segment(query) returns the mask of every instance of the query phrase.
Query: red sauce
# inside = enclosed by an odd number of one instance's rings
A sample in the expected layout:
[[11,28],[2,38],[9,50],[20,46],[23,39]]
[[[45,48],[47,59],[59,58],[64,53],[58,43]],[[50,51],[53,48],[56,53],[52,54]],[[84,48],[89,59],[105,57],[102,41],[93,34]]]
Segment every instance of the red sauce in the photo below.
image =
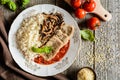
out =
[[57,62],[62,58],[63,58],[63,57],[66,53],[68,50],[70,44],[70,40],[66,45],[63,46],[53,59],[49,60],[50,61],[44,60],[45,59],[41,56],[37,56],[39,57],[34,58],[34,62],[38,63],[39,64],[47,64],[45,65],[51,64]]

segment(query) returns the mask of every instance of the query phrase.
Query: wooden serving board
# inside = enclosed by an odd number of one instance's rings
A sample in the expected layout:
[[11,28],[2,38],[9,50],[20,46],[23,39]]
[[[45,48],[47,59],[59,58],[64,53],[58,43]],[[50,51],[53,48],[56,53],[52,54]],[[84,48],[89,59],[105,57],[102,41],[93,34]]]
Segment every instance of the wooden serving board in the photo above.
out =
[[[102,19],[105,21],[108,21],[112,19],[112,15],[106,10],[105,10],[101,4],[100,0],[94,0],[96,3],[96,7],[94,11],[89,13],[93,13],[97,15]],[[71,0],[63,0],[66,2],[71,6]]]

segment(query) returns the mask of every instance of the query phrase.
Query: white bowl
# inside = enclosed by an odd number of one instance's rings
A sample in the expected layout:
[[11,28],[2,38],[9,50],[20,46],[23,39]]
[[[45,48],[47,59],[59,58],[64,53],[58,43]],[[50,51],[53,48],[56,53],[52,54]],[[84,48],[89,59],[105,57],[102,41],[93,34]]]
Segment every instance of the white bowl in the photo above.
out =
[[[71,66],[74,61],[76,57],[79,52],[80,46],[81,41],[79,28],[76,22],[73,18],[68,12],[61,8],[53,5],[47,4],[43,4],[41,5],[36,5],[32,7],[26,9],[19,14],[14,21],[11,26],[11,28],[9,32],[9,48],[12,56],[15,61],[19,66],[22,69],[27,72],[37,76],[50,76],[55,75],[61,72],[62,72]],[[56,12],[60,12],[62,15],[65,22],[66,23],[70,25],[74,26],[75,30],[74,34],[70,41],[70,46],[66,54],[65,55],[60,61],[50,65],[42,65],[38,64],[31,62],[27,62],[22,54],[19,50],[18,48],[17,50],[16,37],[16,33],[21,24],[21,23],[23,20],[25,18],[32,15],[32,14],[41,13],[43,12],[47,13]],[[32,63],[32,65],[30,64]]]

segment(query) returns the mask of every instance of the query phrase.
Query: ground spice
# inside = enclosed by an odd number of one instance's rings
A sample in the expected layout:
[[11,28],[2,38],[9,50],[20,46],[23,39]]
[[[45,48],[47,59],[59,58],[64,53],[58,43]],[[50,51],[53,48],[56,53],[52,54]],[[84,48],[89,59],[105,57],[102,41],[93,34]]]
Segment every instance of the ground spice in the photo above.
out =
[[93,71],[91,69],[87,68],[83,68],[78,72],[77,79],[78,80],[95,80],[95,75]]

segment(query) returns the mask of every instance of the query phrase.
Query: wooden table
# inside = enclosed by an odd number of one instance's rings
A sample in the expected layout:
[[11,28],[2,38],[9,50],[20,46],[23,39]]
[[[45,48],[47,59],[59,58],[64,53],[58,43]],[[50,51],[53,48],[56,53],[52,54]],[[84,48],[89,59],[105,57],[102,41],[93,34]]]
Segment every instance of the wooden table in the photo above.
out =
[[[97,80],[120,80],[120,0],[101,0],[101,2],[105,9],[106,9],[111,12],[112,16],[113,16],[112,20],[108,22],[103,22],[102,20],[100,28],[93,32],[95,36],[96,40],[95,42],[84,41],[82,40],[80,53],[78,55],[76,60],[70,68],[63,72],[65,74],[71,79],[75,80],[76,78],[77,72],[78,72],[80,68],[85,67],[90,67],[94,69],[97,75]],[[73,12],[72,8],[68,5],[62,0],[31,0],[30,4],[26,7],[28,7],[39,4],[51,4],[56,5],[66,10],[70,13],[73,14]],[[13,12],[6,8],[0,5],[0,10],[1,8],[4,12],[4,15],[7,22],[11,25],[11,24],[15,18],[22,10],[23,9],[18,10],[15,12]],[[75,19],[78,23],[81,30],[82,29],[85,27],[85,21],[93,15],[87,14],[86,18],[81,20]],[[19,1],[17,0],[16,0],[14,1]]]

